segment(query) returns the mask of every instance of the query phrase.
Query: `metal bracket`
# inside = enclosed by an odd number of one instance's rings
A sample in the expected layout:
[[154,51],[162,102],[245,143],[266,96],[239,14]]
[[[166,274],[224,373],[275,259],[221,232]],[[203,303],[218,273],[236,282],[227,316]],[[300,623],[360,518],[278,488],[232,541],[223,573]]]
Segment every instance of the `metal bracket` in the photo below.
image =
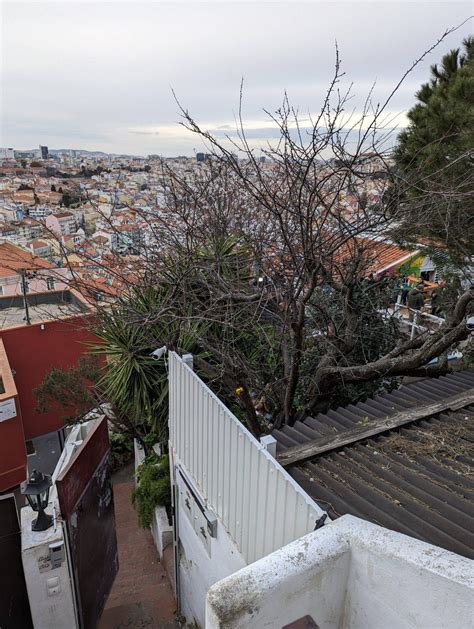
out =
[[327,513],[323,513],[321,516],[315,523],[314,531],[319,529],[319,528],[323,527],[328,516],[328,514]]
[[[217,538],[217,516],[209,509],[205,505],[189,479],[179,464],[176,468],[180,475],[188,490],[192,496],[197,506],[206,520],[208,533],[212,537]],[[190,508],[189,501],[186,498],[185,503],[189,510]]]

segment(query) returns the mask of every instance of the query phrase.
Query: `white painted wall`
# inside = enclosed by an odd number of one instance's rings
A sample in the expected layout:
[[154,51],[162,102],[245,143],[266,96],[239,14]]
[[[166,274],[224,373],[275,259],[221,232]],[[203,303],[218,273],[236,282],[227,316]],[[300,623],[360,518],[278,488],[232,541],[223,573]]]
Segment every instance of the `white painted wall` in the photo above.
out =
[[158,506],[155,510],[153,516],[151,528],[151,533],[155,543],[156,548],[161,560],[165,548],[173,543],[173,528],[169,523],[166,508],[162,506]]
[[209,544],[209,553],[192,523],[194,516],[190,517],[190,511],[184,501],[189,498],[186,486],[178,474],[177,483],[179,490],[178,516],[179,528],[180,590],[181,613],[185,616],[188,622],[197,622],[200,627],[205,627],[205,613],[206,595],[209,587],[218,581],[239,570],[246,565],[244,560],[220,521],[217,522],[217,534],[215,538],[208,536]]
[[331,526],[327,525],[315,533],[311,533],[243,569],[212,587],[208,594],[206,606],[206,628],[281,627],[309,613],[321,629],[335,629],[339,628],[345,599],[350,560],[349,542]]
[[[49,553],[49,545],[57,542],[64,541],[61,523],[43,532],[31,532],[31,522],[38,515],[29,508],[22,508],[21,513],[22,535],[22,558],[34,629],[76,629],[77,625],[74,610],[72,589],[66,556],[60,567],[53,569],[48,569],[48,563],[45,559]],[[40,573],[40,566],[47,569]]]
[[[192,370],[192,362],[170,351],[169,356],[170,457],[174,478],[178,479],[179,499],[178,503],[179,573],[180,586],[177,593],[182,612],[188,621],[204,626],[206,593],[211,585],[256,560],[311,531],[323,513],[320,508],[279,464],[262,443],[255,439],[249,432]],[[191,496],[185,496],[185,487],[175,470],[181,467],[199,500],[217,519],[217,537],[202,537],[200,527],[206,528],[206,519],[198,508],[189,504],[194,502]]]
[[344,626],[353,629],[365,629],[383,626],[395,629],[456,629],[474,627],[474,562],[470,560],[440,548],[351,517],[349,532],[351,536],[351,560],[345,608]]
[[146,455],[145,451],[141,444],[139,443],[137,439],[134,439],[134,458],[135,480],[135,486],[137,486],[137,475],[138,467],[144,462]]
[[[67,549],[64,549],[64,560],[60,567],[49,569],[48,563],[45,559],[49,552],[49,545],[65,540],[62,525],[57,519],[51,528],[42,532],[35,532],[31,530],[32,521],[38,516],[28,505],[21,509],[21,516],[22,560],[29,599],[34,629],[77,629],[77,624],[72,585],[69,572]],[[59,506],[55,482],[62,469],[66,466],[83,440],[96,422],[93,420],[71,427],[66,442],[52,477],[53,485],[50,491],[49,502],[46,512],[50,514],[59,514]],[[58,578],[58,585],[53,585],[50,580]],[[45,570],[40,572],[40,566]]]
[[208,592],[206,607],[206,625],[207,629],[226,628],[280,627],[309,614],[321,629],[456,629],[474,626],[474,563],[463,557],[350,516],[345,516],[307,535],[215,584]]

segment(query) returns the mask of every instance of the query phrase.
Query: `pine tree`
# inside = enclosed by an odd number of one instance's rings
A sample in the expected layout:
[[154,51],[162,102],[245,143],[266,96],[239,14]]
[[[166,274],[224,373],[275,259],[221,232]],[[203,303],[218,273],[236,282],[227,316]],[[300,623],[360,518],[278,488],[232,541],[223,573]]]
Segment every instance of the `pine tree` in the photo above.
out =
[[[440,64],[431,66],[431,80],[422,85],[416,96],[418,103],[408,112],[409,126],[399,136],[394,155],[397,165],[407,179],[422,181],[410,198],[414,208],[412,224],[414,229],[436,244],[442,242],[456,255],[463,257],[474,252],[474,213],[472,209],[472,177],[474,162],[474,38],[467,38],[463,43],[463,49],[452,50],[443,57]],[[443,200],[443,190],[456,190],[456,195],[449,195],[449,201]],[[410,236],[410,225],[403,225]]]

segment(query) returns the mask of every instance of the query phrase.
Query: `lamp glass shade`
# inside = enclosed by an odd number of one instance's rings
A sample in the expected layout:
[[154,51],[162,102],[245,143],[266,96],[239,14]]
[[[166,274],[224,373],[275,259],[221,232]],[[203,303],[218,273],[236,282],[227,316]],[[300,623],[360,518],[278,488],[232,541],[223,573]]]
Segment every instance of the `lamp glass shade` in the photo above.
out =
[[53,525],[53,517],[44,511],[48,504],[49,492],[52,485],[51,477],[43,474],[34,470],[27,481],[21,484],[21,491],[26,497],[33,511],[38,512],[38,517],[32,523],[32,531],[44,531]]
[[39,503],[40,505],[39,496],[35,494],[33,495],[26,495],[26,497],[30,506],[34,511],[38,511],[39,509]]
[[49,492],[52,485],[51,477],[43,474],[34,470],[27,481],[21,484],[21,491],[23,495],[25,495],[31,507],[35,511],[39,511],[46,508],[48,504]]
[[49,494],[50,488],[48,487],[47,489],[39,494],[39,499],[41,508],[45,509],[47,507],[48,503]]

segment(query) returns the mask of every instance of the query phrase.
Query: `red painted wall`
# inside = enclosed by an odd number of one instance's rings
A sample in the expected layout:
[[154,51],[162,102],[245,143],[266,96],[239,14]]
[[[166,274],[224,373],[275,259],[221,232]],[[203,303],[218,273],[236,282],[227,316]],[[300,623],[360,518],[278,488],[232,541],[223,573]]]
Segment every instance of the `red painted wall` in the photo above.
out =
[[27,476],[27,458],[20,406],[17,397],[15,397],[17,416],[5,421],[0,422],[0,493],[16,486],[25,480]]
[[36,401],[33,391],[43,380],[45,374],[54,367],[59,368],[75,365],[82,354],[86,353],[88,349],[87,342],[97,342],[97,338],[87,329],[87,318],[77,317],[68,319],[57,320],[41,324],[23,325],[18,327],[0,330],[0,337],[3,341],[10,365],[14,373],[14,378],[21,406],[25,438],[29,439],[59,429],[64,425],[60,417],[60,413],[49,413],[39,414],[35,411]]

